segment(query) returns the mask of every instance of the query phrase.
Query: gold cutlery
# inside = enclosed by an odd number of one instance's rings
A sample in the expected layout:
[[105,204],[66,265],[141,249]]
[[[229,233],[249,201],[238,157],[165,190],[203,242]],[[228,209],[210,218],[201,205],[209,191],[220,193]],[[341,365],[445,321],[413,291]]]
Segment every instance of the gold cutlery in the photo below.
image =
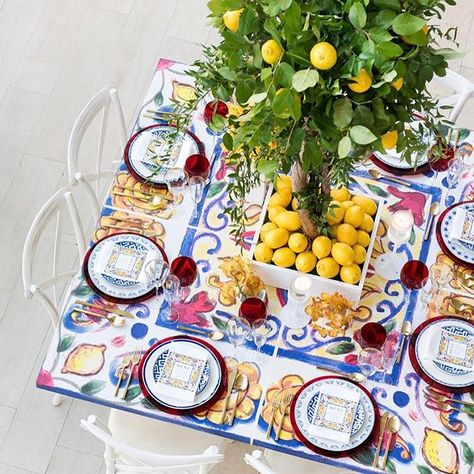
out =
[[237,405],[239,400],[239,396],[240,392],[244,392],[248,389],[249,383],[248,377],[247,376],[242,374],[238,374],[234,386],[235,391],[236,389],[236,395],[235,402],[232,409],[230,421],[229,422],[230,426],[234,425],[233,424],[237,408]]
[[439,202],[433,202],[430,206],[428,218],[426,226],[424,233],[423,238],[426,242],[430,237],[432,227],[434,220],[434,219],[439,213],[440,207]]
[[143,228],[146,229],[150,227],[154,224],[154,221],[145,221],[141,219],[138,219],[135,217],[130,216],[130,218],[123,217],[111,214],[112,215],[103,216],[102,215],[101,220],[111,219],[111,220],[128,223],[128,224],[133,225],[138,225]]
[[130,364],[131,358],[131,354],[127,354],[123,357],[122,362],[116,370],[116,374],[118,379],[116,385],[114,395],[114,397],[117,397],[122,381],[124,377],[124,372],[126,369]]
[[130,368],[124,392],[121,397],[122,399],[126,399],[133,376],[133,372],[135,368],[140,362],[142,354],[141,355],[141,350],[137,349],[136,349],[131,356],[130,361]]
[[185,116],[185,114],[177,113],[178,112],[164,111],[160,111],[152,109],[146,109],[146,111],[147,113],[156,114],[173,116],[177,117],[181,117]]
[[238,371],[236,366],[236,370],[232,371],[229,377],[227,392],[227,394],[224,400],[224,404],[222,409],[220,423],[218,424],[223,424],[224,422],[227,410],[229,399],[232,393],[235,381],[238,374]]
[[278,396],[282,393],[283,389],[277,392],[274,397],[272,401],[271,408],[272,408],[271,413],[271,417],[269,421],[268,426],[266,433],[266,439],[270,439],[271,432],[273,425],[274,418],[276,410],[279,410],[283,402],[283,399]]
[[390,416],[388,412],[384,412],[381,418],[378,438],[376,450],[373,463],[372,462],[372,467],[377,467],[384,436],[385,430],[389,416]]
[[105,315],[101,314],[91,311],[86,310],[82,308],[73,308],[73,311],[85,314],[89,316],[93,316],[98,318],[105,319],[113,326],[116,327],[120,327],[124,325],[125,324],[125,320],[122,316],[118,315]]
[[453,298],[450,300],[450,304],[455,308],[455,310],[461,313],[465,311],[467,311],[471,313],[474,313],[474,306],[471,305],[467,303],[464,303],[457,298]]
[[202,330],[191,327],[181,326],[183,325],[178,325],[177,328],[179,330],[186,331],[201,335],[207,337],[212,340],[216,341],[221,340],[224,338],[224,333],[220,331],[216,330]]
[[315,368],[320,370],[337,374],[345,377],[351,380],[356,382],[361,383],[365,381],[367,377],[363,374],[361,372],[357,372],[351,373],[336,369],[331,368],[331,369],[318,366],[315,366]]
[[382,179],[400,184],[405,185],[403,186],[411,187],[412,185],[411,183],[399,178],[394,177],[382,174],[378,170],[374,169],[369,169],[369,173],[375,180],[379,180]]
[[395,438],[401,427],[399,417],[393,414],[390,418],[387,424],[387,428],[389,432],[389,436],[388,437],[384,454],[382,459],[381,468],[385,469],[387,462],[389,453],[391,449],[392,439],[395,434]]
[[294,397],[294,394],[287,394],[284,399],[282,404],[279,409],[282,416],[278,425],[275,436],[275,441],[278,441],[280,436],[285,417],[287,416],[287,411],[290,406],[292,401]]
[[144,196],[135,196],[131,195],[131,197],[145,198],[150,197],[158,197],[163,200],[172,201],[173,199],[171,196],[166,193],[161,193],[157,191],[156,192],[144,191],[133,187],[121,185],[119,184],[115,184],[114,183],[113,188],[119,188],[123,191],[129,191],[141,194]]
[[404,321],[402,324],[400,332],[401,334],[401,340],[399,350],[398,349],[398,354],[396,359],[396,363],[400,363],[402,354],[403,352],[406,338],[409,337],[412,331],[412,325],[410,321]]
[[447,397],[447,396],[424,389],[424,393],[430,398],[436,401],[443,403],[452,402],[471,407],[474,407],[474,402],[459,400]]
[[107,224],[103,223],[101,225],[102,228],[107,228],[117,230],[118,230],[141,233],[142,235],[150,237],[154,237],[160,233],[156,231],[151,231],[146,229],[142,229],[138,227],[124,227],[111,224]]
[[125,193],[117,191],[112,190],[112,194],[123,197],[131,198],[145,203],[149,205],[150,207],[158,209],[167,204],[165,200],[158,196],[142,197],[140,197]]
[[133,319],[135,316],[131,313],[121,309],[117,308],[112,308],[106,307],[88,302],[84,300],[78,299],[75,300],[76,303],[84,306],[88,306],[92,308],[98,309],[111,313],[115,313],[119,315],[124,317]]

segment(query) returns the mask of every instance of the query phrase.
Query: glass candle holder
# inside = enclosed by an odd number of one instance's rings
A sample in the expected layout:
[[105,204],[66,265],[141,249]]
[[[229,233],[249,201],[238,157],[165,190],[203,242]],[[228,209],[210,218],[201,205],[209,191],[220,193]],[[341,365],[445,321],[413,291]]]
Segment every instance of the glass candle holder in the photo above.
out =
[[310,297],[310,292],[312,285],[312,279],[303,273],[298,273],[293,277],[288,290],[288,300],[286,305],[282,309],[279,316],[282,323],[289,328],[296,329],[300,329],[307,326],[311,318],[306,312],[307,303]]

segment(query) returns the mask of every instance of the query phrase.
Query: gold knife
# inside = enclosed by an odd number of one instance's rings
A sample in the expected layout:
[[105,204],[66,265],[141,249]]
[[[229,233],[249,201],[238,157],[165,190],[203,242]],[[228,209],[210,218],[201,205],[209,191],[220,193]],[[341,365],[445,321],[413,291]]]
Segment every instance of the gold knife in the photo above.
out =
[[231,374],[229,378],[229,381],[227,393],[226,397],[224,401],[224,405],[221,414],[220,424],[223,424],[224,422],[227,410],[229,399],[231,395],[238,372],[237,367],[236,368]]
[[81,305],[102,310],[109,313],[114,313],[120,315],[120,316],[133,319],[134,315],[126,311],[122,310],[118,308],[111,308],[96,304],[90,303],[84,300],[76,299],[76,303]]
[[388,412],[384,412],[382,416],[379,429],[379,433],[376,451],[375,453],[374,460],[372,464],[372,467],[377,467],[378,463],[384,435],[387,422],[389,417],[389,413]]

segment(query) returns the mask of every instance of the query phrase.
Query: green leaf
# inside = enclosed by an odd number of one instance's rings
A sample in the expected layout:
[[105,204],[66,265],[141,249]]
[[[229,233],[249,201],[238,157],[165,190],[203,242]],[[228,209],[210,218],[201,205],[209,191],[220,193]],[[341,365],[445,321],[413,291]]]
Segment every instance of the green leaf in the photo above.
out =
[[383,81],[389,83],[394,81],[398,74],[396,70],[392,70],[392,71],[385,73],[382,77]]
[[337,100],[333,104],[333,121],[336,126],[340,129],[347,127],[351,123],[353,114],[352,104],[350,100],[346,98]]
[[410,237],[409,242],[410,245],[413,245],[415,241],[416,236],[415,234],[415,230],[412,228]]
[[374,453],[371,448],[367,448],[350,457],[359,463],[370,466],[373,462],[374,458]]
[[338,355],[347,354],[355,350],[355,345],[351,342],[340,342],[342,343],[337,343],[329,346],[326,350],[329,354]]
[[218,181],[220,182],[213,182],[210,186],[207,195],[208,199],[209,198],[213,197],[221,192],[226,185],[227,184],[223,181]]
[[404,41],[408,44],[419,46],[426,46],[429,42],[429,37],[421,30],[411,35],[405,35],[404,37]]
[[230,68],[226,66],[218,69],[219,74],[225,79],[229,80],[230,81],[234,81],[237,79],[237,75],[235,71],[230,69]]
[[225,133],[222,139],[223,146],[224,145],[227,149],[228,150],[233,150],[233,138],[231,134],[227,133]]
[[285,88],[291,87],[292,81],[293,75],[294,77],[295,72],[294,68],[289,64],[285,62],[281,62],[275,69],[275,79],[278,84]]
[[408,13],[403,13],[398,15],[397,15],[395,19],[393,20],[392,27],[395,32],[400,35],[411,35],[421,30],[426,24],[426,20],[410,14]]
[[263,92],[255,94],[254,94],[248,99],[248,103],[253,105],[261,102],[267,98],[267,92]]
[[362,145],[366,145],[371,143],[377,140],[377,137],[372,133],[370,129],[360,125],[356,125],[350,129],[350,135],[353,141],[358,144]]
[[367,184],[368,189],[374,194],[379,196],[382,197],[387,197],[389,196],[388,193],[378,186],[373,184]]
[[69,349],[72,345],[75,339],[75,335],[63,335],[59,341],[58,340],[57,351],[58,353],[63,352]]
[[163,103],[164,97],[163,99],[163,94],[160,92],[158,92],[154,97],[153,99],[155,107],[159,108]]
[[432,474],[432,470],[425,466],[417,465],[418,472],[421,474]]
[[131,386],[128,391],[125,399],[126,401],[130,401],[132,400],[141,394],[141,390],[139,386]]
[[350,152],[352,147],[352,143],[350,138],[349,136],[345,136],[339,141],[338,148],[338,154],[340,158],[345,158]]
[[387,9],[383,9],[375,16],[374,20],[374,24],[379,27],[385,28],[389,28],[394,20],[396,16],[396,13],[392,10]]
[[391,459],[388,459],[386,465],[386,470],[388,473],[393,474],[397,472],[396,470],[396,466],[395,465]]
[[352,25],[356,28],[362,28],[365,26],[367,19],[367,15],[364,6],[359,2],[355,2],[351,7],[349,11],[349,19]]
[[375,5],[380,8],[384,8],[391,9],[396,11],[400,11],[401,7],[400,1],[398,0],[373,0],[374,5]]
[[314,87],[317,83],[319,79],[319,73],[314,69],[308,69],[304,70],[301,70],[295,73],[292,79],[292,86],[296,91],[301,92],[309,88],[310,87]]
[[284,88],[279,90],[274,99],[272,105],[272,110],[275,116],[281,118],[287,119],[287,118],[291,117],[295,120],[298,120],[301,116],[301,103],[298,95],[289,88]]
[[256,166],[257,170],[261,173],[268,177],[272,177],[278,169],[279,167],[279,162],[274,160],[259,159]]
[[390,41],[386,41],[388,42],[382,42],[377,45],[377,49],[378,53],[389,59],[395,57],[401,56],[403,53],[403,49],[397,44]]
[[299,153],[303,141],[305,136],[305,131],[301,128],[295,128],[292,134],[290,139],[290,143],[286,154],[289,156],[295,155],[295,154]]
[[92,293],[92,289],[87,285],[82,285],[80,286],[74,290],[74,295],[77,296],[81,297],[85,297],[91,294]]
[[242,81],[237,84],[236,90],[235,92],[237,101],[241,104],[245,104],[251,96],[253,92],[252,88],[246,81]]
[[156,409],[156,407],[150,402],[145,398],[142,398],[141,401],[140,401],[143,406],[148,409]]
[[284,28],[286,33],[301,33],[301,9],[297,2],[293,2],[290,6],[286,11],[284,15]]
[[80,393],[87,395],[94,395],[100,392],[105,386],[106,385],[104,381],[98,380],[92,380],[83,385],[80,389]]
[[466,442],[462,441],[461,442],[461,454],[462,458],[466,464],[470,465],[474,465],[474,453],[473,451]]
[[385,28],[381,28],[375,27],[377,28],[373,28],[369,31],[369,35],[372,40],[377,44],[383,42],[390,41],[393,37]]
[[211,317],[213,323],[216,328],[222,331],[226,331],[227,325],[227,321],[217,316],[213,315]]
[[383,325],[387,333],[387,334],[391,332],[395,327],[396,326],[396,322],[394,320],[390,320]]
[[257,31],[259,24],[258,16],[254,9],[250,8],[245,8],[241,15],[239,19],[239,24],[238,31],[244,35],[248,35]]
[[310,169],[314,169],[318,168],[321,164],[323,160],[323,156],[320,149],[312,142],[306,142],[304,151],[303,155],[303,159],[302,166],[305,172]]
[[434,49],[433,54],[443,56],[445,60],[449,60],[456,59],[466,56],[466,52],[463,52],[455,50],[451,48],[441,48],[439,49],[435,50]]

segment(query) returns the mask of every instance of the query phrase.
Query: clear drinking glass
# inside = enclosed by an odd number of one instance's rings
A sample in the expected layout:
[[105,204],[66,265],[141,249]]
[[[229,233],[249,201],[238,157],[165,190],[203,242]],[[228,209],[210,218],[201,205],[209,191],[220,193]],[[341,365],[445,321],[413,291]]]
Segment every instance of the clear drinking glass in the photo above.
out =
[[181,168],[173,167],[175,168],[169,168],[166,172],[164,178],[169,191],[173,197],[173,214],[176,214],[178,207],[178,202],[188,182],[188,176],[185,170]]
[[254,321],[252,325],[252,336],[254,342],[257,348],[259,352],[263,346],[266,342],[268,338],[272,328],[269,322],[265,319],[259,319]]
[[192,219],[194,219],[198,217],[197,207],[202,198],[205,185],[206,185],[206,179],[201,176],[192,176],[189,180],[189,186],[191,198],[194,204]]
[[163,283],[163,292],[164,300],[168,303],[168,307],[167,311],[163,315],[163,321],[167,323],[176,323],[179,319],[179,313],[175,305],[180,301],[181,293],[181,287],[179,279],[174,274],[169,273],[166,277]]
[[170,268],[168,263],[162,259],[157,258],[149,261],[145,267],[145,273],[148,279],[153,282],[155,287],[157,296],[161,293],[161,289],[166,278],[170,272]]
[[389,384],[392,383],[391,375],[388,374],[392,369],[396,359],[398,355],[399,350],[403,350],[399,346],[401,340],[401,336],[399,332],[391,332],[388,336],[381,348],[381,352],[383,357],[383,368],[382,381]]
[[227,321],[226,328],[226,333],[230,341],[233,345],[235,349],[245,341],[251,332],[251,327],[249,323],[244,319],[237,316],[234,316]]
[[381,351],[374,348],[369,347],[362,350],[358,353],[357,358],[358,366],[361,372],[367,377],[374,375],[382,366],[383,362],[383,356]]
[[450,283],[454,277],[452,267],[445,263],[436,263],[430,266],[429,271],[430,289],[428,290],[422,289],[422,300],[425,304],[429,304],[434,299],[441,289]]
[[447,177],[448,187],[448,191],[445,200],[445,205],[447,206],[449,205],[451,192],[456,189],[459,184],[460,178],[466,167],[466,165],[462,159],[458,158],[454,158],[449,162],[448,169]]

